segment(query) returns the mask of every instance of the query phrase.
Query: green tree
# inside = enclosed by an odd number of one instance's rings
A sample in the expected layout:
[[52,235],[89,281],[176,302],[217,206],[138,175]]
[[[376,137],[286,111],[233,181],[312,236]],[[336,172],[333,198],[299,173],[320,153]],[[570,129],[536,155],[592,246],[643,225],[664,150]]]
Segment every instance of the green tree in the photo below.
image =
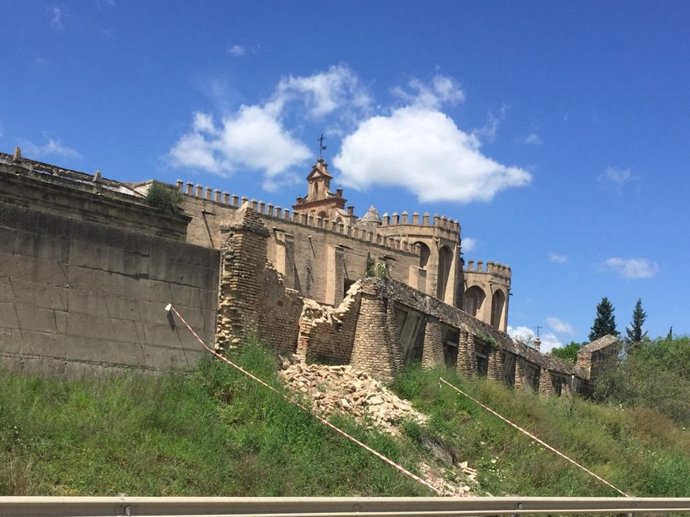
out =
[[638,299],[633,310],[631,326],[626,328],[627,341],[631,347],[639,347],[641,340],[647,336],[647,332],[643,332],[643,326],[647,316],[642,307],[641,299]]
[[568,344],[561,347],[554,348],[551,352],[552,356],[556,357],[575,363],[577,359],[577,354],[582,345],[577,342],[573,341]]
[[182,194],[177,190],[169,186],[157,181],[153,181],[148,190],[146,197],[146,202],[151,206],[161,211],[171,214],[179,214],[183,212],[180,206],[179,206],[182,201]]
[[609,334],[616,336],[620,335],[616,328],[614,312],[614,307],[607,297],[604,297],[597,306],[596,311],[596,316],[589,335],[590,342]]

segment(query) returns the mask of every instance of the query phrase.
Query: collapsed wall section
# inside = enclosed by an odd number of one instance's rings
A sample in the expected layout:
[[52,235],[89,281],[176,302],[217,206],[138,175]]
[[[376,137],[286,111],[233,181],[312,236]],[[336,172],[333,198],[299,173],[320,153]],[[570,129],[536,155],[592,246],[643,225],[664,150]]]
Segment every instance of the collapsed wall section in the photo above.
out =
[[[167,315],[164,308],[169,302],[174,304],[205,341],[213,341],[215,327],[219,255],[217,251],[130,230],[60,215],[25,206],[0,202],[0,365],[11,370],[63,377],[77,377],[84,373],[105,370],[156,370],[191,367],[202,354],[199,344],[186,329],[178,327]],[[90,210],[99,210],[95,203]]]
[[456,369],[463,377],[485,376],[515,388],[553,396],[580,390],[587,377],[583,370],[562,360],[544,355],[536,350],[514,341],[506,334],[452,306],[392,279],[365,278],[353,286],[345,302],[335,309],[321,305],[314,301],[306,302],[300,321],[299,353],[310,361],[350,364],[357,368],[371,372],[381,379],[390,380],[408,363],[418,362],[427,367],[442,365]]
[[217,346],[222,349],[236,347],[253,340],[266,344],[278,352],[287,353],[295,352],[299,330],[299,317],[302,311],[303,301],[298,292],[285,286],[282,278],[267,260],[267,243],[269,234],[260,217],[246,204],[228,217],[220,227],[222,244],[221,273],[217,337]]

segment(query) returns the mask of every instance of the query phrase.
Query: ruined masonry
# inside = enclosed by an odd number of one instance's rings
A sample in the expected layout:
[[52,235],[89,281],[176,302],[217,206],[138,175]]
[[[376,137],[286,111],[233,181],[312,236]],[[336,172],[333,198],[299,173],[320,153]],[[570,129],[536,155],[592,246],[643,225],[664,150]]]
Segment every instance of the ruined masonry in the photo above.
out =
[[615,353],[618,341],[606,337],[584,348],[576,366],[540,353],[506,335],[511,268],[494,262],[463,261],[459,222],[444,217],[405,212],[379,215],[373,206],[360,218],[346,202],[342,189],[330,190],[331,175],[324,159],[318,159],[307,176],[307,192],[289,209],[180,181],[173,187],[181,193],[180,215],[149,207],[144,199],[153,182],[128,184],[27,159],[17,150],[14,155],[0,154],[0,285],[0,364],[11,369],[70,377],[95,369],[160,369],[191,366],[200,354],[198,347],[160,308],[172,301],[207,341],[224,350],[255,338],[282,354],[296,354],[308,363],[346,364],[388,381],[409,362],[454,367],[464,376],[486,376],[518,389],[556,395],[586,391],[601,362]]

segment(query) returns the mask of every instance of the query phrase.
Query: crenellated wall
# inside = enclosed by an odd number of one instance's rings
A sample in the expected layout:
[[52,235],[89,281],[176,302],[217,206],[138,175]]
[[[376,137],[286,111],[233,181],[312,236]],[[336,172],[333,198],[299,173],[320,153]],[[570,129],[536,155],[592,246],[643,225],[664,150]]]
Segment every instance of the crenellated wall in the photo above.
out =
[[502,331],[507,331],[512,271],[510,267],[490,261],[485,263],[482,261],[468,260],[463,273],[465,286],[462,307],[466,312]]

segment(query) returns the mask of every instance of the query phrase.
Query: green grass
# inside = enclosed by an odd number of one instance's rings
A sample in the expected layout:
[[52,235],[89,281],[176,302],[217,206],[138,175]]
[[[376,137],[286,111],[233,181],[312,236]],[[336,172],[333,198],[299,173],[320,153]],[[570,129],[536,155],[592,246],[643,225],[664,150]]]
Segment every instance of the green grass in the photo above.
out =
[[411,399],[416,408],[431,415],[428,432],[443,436],[449,445],[456,449],[461,459],[478,469],[481,488],[495,495],[569,496],[617,496],[615,491],[538,444],[449,387],[439,383],[439,376],[444,378],[629,494],[637,496],[690,496],[690,434],[677,426],[666,416],[646,408],[623,408],[596,404],[577,398],[539,397],[533,394],[512,391],[497,383],[486,380],[463,381],[455,372],[442,369],[429,370],[413,367],[395,381],[394,389],[402,396]]
[[[69,495],[292,496],[342,495],[389,496],[432,495],[425,489],[284,400],[282,396],[260,386],[224,363],[207,360],[192,372],[150,376],[132,374],[77,381],[48,380],[0,372],[0,495]],[[491,381],[462,382],[453,371],[409,369],[394,383],[394,389],[431,417],[426,427],[408,422],[400,439],[365,429],[341,414],[333,420],[367,444],[417,473],[424,454],[419,438],[426,435],[437,436],[480,473],[476,494],[555,496],[613,496],[615,492],[548,451],[438,381],[441,375],[634,496],[690,496],[690,435],[667,418],[650,409],[603,406],[577,399],[545,398],[510,391]],[[282,391],[274,357],[258,346],[246,346],[233,359]]]
[[[182,496],[381,495],[428,495],[422,488],[286,401],[282,397],[258,385],[224,363],[208,361],[189,374],[175,373],[158,377],[130,375],[75,382],[51,381],[0,373],[0,495],[178,495]],[[277,386],[273,356],[254,346],[247,346],[236,359],[250,370]],[[394,459],[407,461],[402,448],[388,437],[361,429],[348,420],[342,422],[351,432]]]

